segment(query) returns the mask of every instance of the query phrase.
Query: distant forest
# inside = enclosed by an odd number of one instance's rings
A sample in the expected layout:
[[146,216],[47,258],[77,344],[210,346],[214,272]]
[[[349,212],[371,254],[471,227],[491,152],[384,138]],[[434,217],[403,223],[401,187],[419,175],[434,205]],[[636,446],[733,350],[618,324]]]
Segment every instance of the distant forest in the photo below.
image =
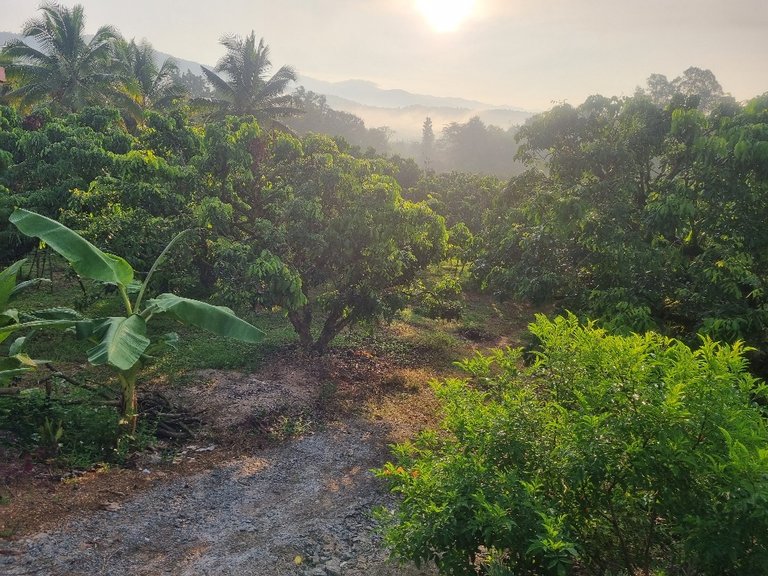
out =
[[[432,126],[430,118],[424,117],[424,139],[419,142],[396,139],[388,127],[367,127],[362,118],[351,113],[332,109],[326,102],[326,97],[298,86],[288,96],[297,113],[283,116],[283,124],[300,135],[311,133],[325,134],[342,138],[362,151],[372,151],[414,160],[420,167],[440,172],[458,171],[506,177],[521,173],[525,168],[516,159],[515,127],[504,129],[484,123],[478,116],[464,123],[452,122],[444,126]],[[123,75],[133,68],[137,78],[124,78],[118,91],[135,92],[137,81],[142,91],[164,91],[167,95],[148,105],[153,108],[163,108],[170,102],[168,95],[182,98],[193,107],[204,108],[204,103],[217,99],[217,85],[216,80],[180,67],[173,58],[163,59],[147,41],[139,42],[122,40],[123,45],[121,58],[134,61],[123,63]],[[4,51],[0,65],[5,65],[11,73],[10,81],[0,89],[0,102],[11,102],[5,95],[12,91],[15,82],[22,82],[19,73],[14,80],[12,60],[16,44],[22,41],[19,34],[0,33],[0,44],[9,44],[11,51]],[[114,95],[101,99],[120,106],[120,98]],[[35,38],[25,38],[31,47],[39,47]],[[113,79],[120,83],[118,71]]]

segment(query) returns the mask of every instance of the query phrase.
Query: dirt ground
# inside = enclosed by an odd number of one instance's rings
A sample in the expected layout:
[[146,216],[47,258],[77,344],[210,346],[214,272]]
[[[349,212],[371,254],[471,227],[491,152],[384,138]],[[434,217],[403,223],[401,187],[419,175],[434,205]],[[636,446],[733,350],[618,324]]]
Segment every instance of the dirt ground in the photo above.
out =
[[388,444],[408,438],[435,422],[436,403],[426,382],[430,373],[418,368],[396,367],[366,351],[340,350],[319,359],[286,354],[254,374],[209,370],[196,373],[188,384],[164,392],[176,403],[201,414],[204,424],[192,441],[138,455],[127,468],[91,470],[65,479],[31,462],[19,462],[5,471],[7,504],[0,506],[0,531],[8,537],[0,541],[0,573],[8,576],[35,575],[65,576],[120,575],[402,575],[434,574],[432,570],[393,563],[377,535],[371,513],[375,507],[394,503],[384,484],[369,471],[388,460]]
[[202,424],[192,440],[159,445],[132,458],[126,467],[95,469],[62,477],[61,472],[29,460],[13,461],[0,452],[0,574],[6,576],[185,575],[238,576],[285,575],[318,576],[434,576],[434,568],[395,564],[379,538],[371,512],[376,507],[396,504],[385,484],[370,471],[390,459],[390,445],[413,437],[421,430],[438,425],[438,405],[428,382],[436,376],[434,366],[451,368],[451,361],[471,355],[474,350],[521,344],[520,335],[535,310],[513,304],[502,308],[486,300],[469,303],[470,310],[490,311],[480,329],[453,327],[454,341],[437,338],[430,325],[417,327],[401,322],[388,328],[390,338],[411,342],[414,351],[406,357],[376,352],[377,347],[338,348],[323,357],[306,356],[296,350],[285,350],[256,373],[208,370],[182,376],[183,384],[142,383],[144,390],[162,392],[174,405],[200,417]]

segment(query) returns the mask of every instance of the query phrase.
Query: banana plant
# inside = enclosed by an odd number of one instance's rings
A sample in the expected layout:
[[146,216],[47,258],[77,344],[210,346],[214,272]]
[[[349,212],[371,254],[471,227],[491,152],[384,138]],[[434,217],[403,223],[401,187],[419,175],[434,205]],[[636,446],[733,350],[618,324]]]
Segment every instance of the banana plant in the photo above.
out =
[[[77,336],[91,340],[96,344],[86,352],[88,360],[93,365],[107,365],[115,369],[121,388],[121,404],[122,422],[131,433],[135,432],[138,414],[136,384],[142,361],[153,342],[146,326],[153,317],[166,315],[216,334],[250,343],[258,342],[264,334],[260,329],[236,316],[232,310],[166,292],[144,302],[147,287],[154,273],[169,251],[187,231],[176,235],[159,256],[142,282],[135,282],[133,268],[125,259],[102,251],[75,232],[56,221],[36,213],[17,208],[8,219],[25,235],[38,238],[63,257],[80,277],[115,285],[123,305],[125,315],[91,319],[62,316],[14,323],[0,328],[0,340],[10,332],[27,328],[62,327],[74,327]],[[138,290],[135,300],[130,301],[134,288]],[[170,340],[176,335],[164,335],[161,339]]]
[[[20,324],[20,316],[18,310],[10,307],[10,303],[19,292],[29,286],[38,283],[39,279],[17,283],[18,274],[26,260],[21,260],[0,271],[0,343],[6,340],[13,330],[9,327]],[[22,347],[25,341],[23,336],[13,341],[9,346],[7,355],[0,355],[0,394],[7,392],[12,392],[16,389],[7,389],[3,388],[17,376],[36,368],[38,363],[22,352]]]

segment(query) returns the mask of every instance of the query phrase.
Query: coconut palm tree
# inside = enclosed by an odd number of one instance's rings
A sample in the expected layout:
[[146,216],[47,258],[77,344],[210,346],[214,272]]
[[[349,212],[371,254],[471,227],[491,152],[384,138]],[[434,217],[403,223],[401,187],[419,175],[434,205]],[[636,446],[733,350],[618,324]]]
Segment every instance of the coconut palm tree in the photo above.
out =
[[159,108],[168,107],[173,101],[185,96],[187,92],[180,80],[178,66],[172,58],[167,59],[158,65],[157,53],[149,42],[145,40],[138,44],[132,39],[130,42],[121,41],[117,43],[117,56],[128,93],[133,97],[142,109]]
[[[216,64],[215,71],[202,67],[206,78],[214,88],[217,98],[212,101],[219,114],[252,115],[259,121],[265,124],[275,124],[277,118],[295,115],[302,112],[291,105],[291,97],[285,93],[290,83],[296,81],[296,73],[291,66],[282,66],[272,77],[267,76],[272,65],[269,58],[269,48],[261,38],[257,46],[254,31],[244,39],[238,36],[225,36],[220,40],[227,50],[227,54]],[[218,75],[223,72],[225,76]]]
[[14,88],[8,96],[24,106],[47,101],[65,110],[75,111],[89,104],[109,102],[114,95],[116,77],[113,67],[113,46],[120,34],[111,26],[101,26],[87,43],[84,36],[85,21],[83,8],[80,4],[70,8],[54,3],[46,2],[39,7],[43,13],[40,17],[26,22],[23,31],[23,36],[31,39],[38,48],[34,48],[20,39],[9,42],[3,50],[3,55],[11,60],[7,70],[14,83]]

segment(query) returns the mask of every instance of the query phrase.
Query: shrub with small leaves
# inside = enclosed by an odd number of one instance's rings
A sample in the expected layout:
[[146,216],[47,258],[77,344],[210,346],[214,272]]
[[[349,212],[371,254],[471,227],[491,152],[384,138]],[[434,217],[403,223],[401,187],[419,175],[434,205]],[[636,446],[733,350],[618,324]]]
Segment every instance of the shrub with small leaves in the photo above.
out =
[[521,367],[521,350],[508,350],[456,364],[467,369],[471,377],[465,380],[452,379],[435,386],[445,412],[444,431],[423,433],[413,442],[395,447],[396,460],[378,471],[403,498],[397,510],[379,510],[387,543],[399,558],[435,563],[444,575],[506,573],[518,575],[613,574],[745,575],[765,573],[768,560],[768,437],[766,415],[757,402],[765,399],[766,386],[748,374],[743,345],[720,345],[704,337],[698,350],[657,334],[613,336],[570,315],[550,320],[540,315],[530,328],[541,344],[533,365]]

